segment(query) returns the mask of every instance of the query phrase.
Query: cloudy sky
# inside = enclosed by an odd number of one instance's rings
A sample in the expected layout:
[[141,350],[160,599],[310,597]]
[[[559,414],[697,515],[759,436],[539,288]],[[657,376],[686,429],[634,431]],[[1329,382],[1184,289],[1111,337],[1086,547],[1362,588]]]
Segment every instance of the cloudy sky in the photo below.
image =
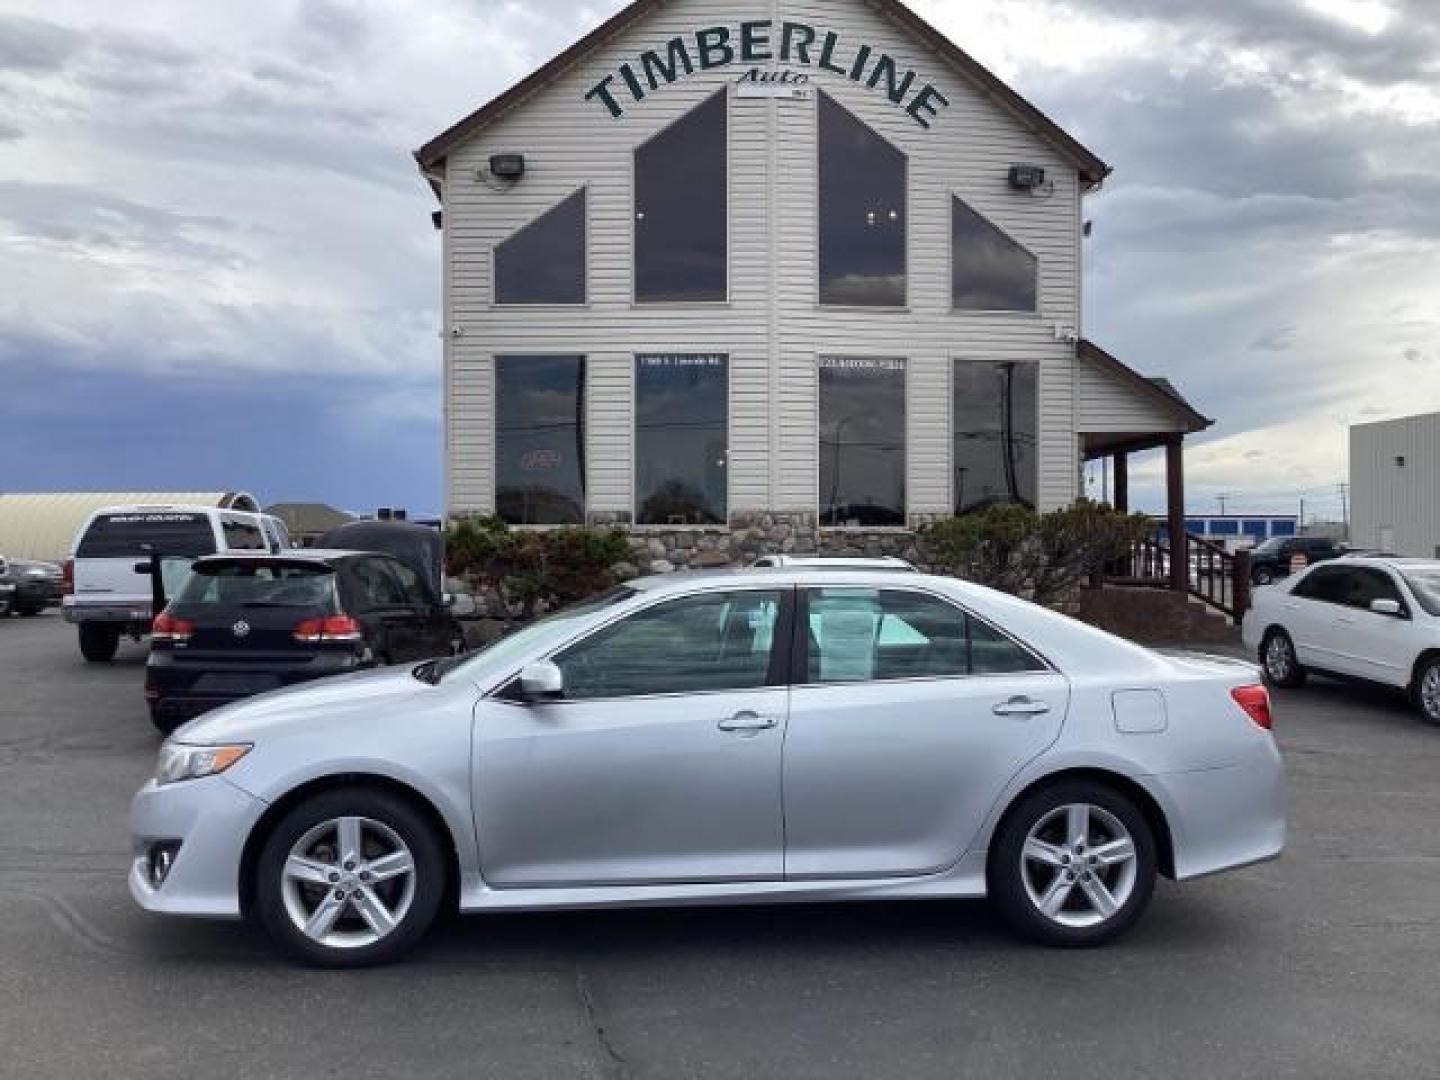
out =
[[[433,511],[440,507],[438,244],[427,220],[433,204],[407,152],[535,67],[620,6],[619,0],[248,0],[244,4],[174,0],[0,0],[0,489],[152,489],[250,487],[268,501],[317,498],[358,509],[393,504]],[[1305,496],[1312,511],[1338,514],[1349,424],[1440,407],[1440,2],[1421,0],[914,0],[914,7],[1105,157],[1118,172],[1087,208],[1096,225],[1087,258],[1087,333],[1138,368],[1174,378],[1218,427],[1191,454],[1192,509],[1283,510]],[[1158,505],[1158,465],[1139,469],[1146,500]]]

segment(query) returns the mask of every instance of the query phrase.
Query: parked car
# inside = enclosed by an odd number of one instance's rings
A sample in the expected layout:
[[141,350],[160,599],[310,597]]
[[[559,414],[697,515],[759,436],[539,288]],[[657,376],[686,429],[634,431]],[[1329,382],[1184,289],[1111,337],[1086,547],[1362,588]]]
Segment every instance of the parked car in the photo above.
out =
[[4,559],[0,557],[0,581],[8,582],[12,589],[10,597],[11,610],[22,616],[35,616],[52,606],[59,606],[63,595],[62,569],[59,565],[42,561],[10,559],[6,568]]
[[1354,557],[1322,564],[1270,589],[1258,590],[1242,624],[1246,645],[1257,650],[1266,676],[1273,684],[1290,689],[1304,684],[1309,673],[1349,677],[1407,690],[1422,718],[1440,726],[1440,562],[1391,558]]
[[64,568],[66,593],[62,608],[66,620],[77,625],[81,654],[92,663],[113,660],[122,635],[138,640],[149,631],[154,612],[150,585],[134,573],[135,562],[153,555],[192,558],[219,553],[253,551],[274,553],[282,550],[278,534],[265,526],[265,515],[200,506],[152,505],[107,507],[93,514],[79,532]]
[[217,706],[263,692],[340,673],[464,652],[464,631],[426,582],[404,563],[380,553],[295,550],[277,555],[244,553],[195,559],[179,589],[154,622],[151,651],[146,668],[145,694],[155,726],[166,735],[184,722]]
[[9,565],[7,559],[0,554],[0,616],[8,616],[13,608],[16,586],[9,576]]
[[1250,551],[1252,582],[1257,585],[1266,585],[1290,575],[1292,561],[1296,555],[1303,556],[1309,565],[1337,558],[1346,552],[1330,538],[1318,537],[1275,537],[1264,542]]
[[961,581],[891,571],[781,568],[667,575],[638,580],[534,623],[478,653],[330,680],[219,709],[181,728],[161,748],[156,775],[134,799],[131,892],[143,907],[168,914],[257,918],[281,945],[306,962],[336,967],[390,961],[417,943],[447,902],[471,912],[658,905],[990,896],[1017,930],[1042,942],[1073,945],[1106,942],[1130,927],[1148,906],[1157,873],[1182,881],[1278,856],[1285,839],[1283,766],[1270,730],[1269,698],[1254,666],[1235,660],[1161,655],[1018,599]]

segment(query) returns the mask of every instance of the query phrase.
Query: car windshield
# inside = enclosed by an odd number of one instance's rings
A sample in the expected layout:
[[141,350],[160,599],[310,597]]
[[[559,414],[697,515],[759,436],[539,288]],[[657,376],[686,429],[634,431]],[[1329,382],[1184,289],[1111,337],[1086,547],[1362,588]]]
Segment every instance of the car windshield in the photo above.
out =
[[1428,568],[1430,569],[1404,571],[1403,576],[1422,608],[1430,615],[1440,617],[1440,568]]
[[1278,538],[1269,539],[1254,549],[1255,554],[1269,555],[1279,553],[1285,542],[1284,538]]
[[429,671],[430,681],[438,681],[452,673],[464,674],[470,672],[479,675],[481,671],[507,666],[532,649],[543,649],[547,642],[561,642],[581,622],[600,611],[623,604],[638,595],[637,590],[621,586],[553,613],[507,636],[476,652],[439,662]]
[[329,607],[334,595],[334,571],[326,565],[247,561],[240,562],[201,563],[194,566],[175,598],[176,605],[216,605],[240,607]]

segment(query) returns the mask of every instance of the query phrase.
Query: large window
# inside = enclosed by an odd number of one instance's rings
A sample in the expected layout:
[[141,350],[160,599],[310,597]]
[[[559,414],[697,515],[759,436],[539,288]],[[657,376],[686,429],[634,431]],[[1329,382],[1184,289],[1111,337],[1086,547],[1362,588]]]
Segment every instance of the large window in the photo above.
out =
[[906,376],[904,360],[825,357],[820,360],[819,381],[820,417],[819,442],[820,513],[822,525],[834,527],[904,526],[905,522],[906,424]]
[[953,408],[955,512],[961,514],[979,511],[996,504],[1013,503],[1034,507],[1037,501],[1038,397],[1038,366],[1032,363],[1012,362],[996,363],[961,361],[955,363]]
[[906,300],[907,168],[906,156],[823,92],[819,96],[819,300],[824,305],[903,306]]
[[566,699],[588,699],[714,692],[764,687],[770,683],[775,632],[781,606],[781,592],[768,590],[704,594],[657,605],[629,617],[568,648],[555,659],[564,676]]
[[636,359],[636,497],[638,525],[723,525],[727,520],[727,436],[728,398],[727,357],[719,355],[693,354],[640,355]]
[[1038,260],[1034,255],[957,197],[952,199],[952,304],[956,310],[1034,312],[1038,306]]
[[584,410],[584,358],[577,356],[513,356],[496,358],[496,513],[512,525],[583,524],[585,511]]
[[727,300],[728,177],[727,162],[727,94],[721,91],[637,149],[634,162],[635,206],[635,298],[638,303],[721,301]]
[[586,296],[586,192],[582,189],[539,217],[497,246],[495,257],[495,303],[500,304],[584,304]]

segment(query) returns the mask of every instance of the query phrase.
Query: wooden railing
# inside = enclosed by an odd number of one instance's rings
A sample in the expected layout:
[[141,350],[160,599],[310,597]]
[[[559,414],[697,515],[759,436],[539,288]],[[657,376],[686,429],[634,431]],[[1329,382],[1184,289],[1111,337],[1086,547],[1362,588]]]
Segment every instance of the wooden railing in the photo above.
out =
[[[1247,553],[1232,555],[1223,548],[1200,537],[1186,536],[1184,546],[1186,566],[1184,578],[1186,592],[1237,622],[1241,620],[1250,603],[1250,561]],[[1105,576],[1114,583],[1163,588],[1173,587],[1174,583],[1171,573],[1171,546],[1167,540],[1151,537],[1137,543],[1126,558],[1113,566]]]

